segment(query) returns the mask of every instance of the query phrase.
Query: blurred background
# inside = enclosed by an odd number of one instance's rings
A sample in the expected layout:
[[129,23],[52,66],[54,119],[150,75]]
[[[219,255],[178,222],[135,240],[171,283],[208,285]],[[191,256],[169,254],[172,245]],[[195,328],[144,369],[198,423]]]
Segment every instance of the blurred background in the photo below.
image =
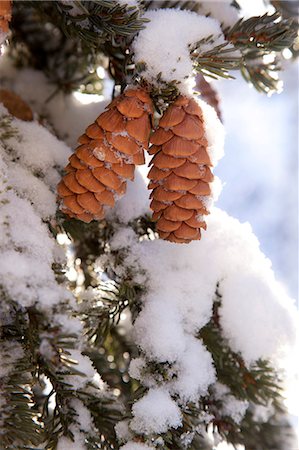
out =
[[220,105],[226,131],[225,156],[214,171],[224,184],[217,206],[243,222],[249,221],[260,242],[262,251],[271,259],[277,278],[284,283],[290,295],[297,298],[298,294],[298,67],[298,63],[286,61],[281,76],[284,82],[284,90],[279,94],[274,94],[270,97],[259,93],[245,83],[241,76],[232,81],[223,80],[215,82],[214,86],[220,94]]

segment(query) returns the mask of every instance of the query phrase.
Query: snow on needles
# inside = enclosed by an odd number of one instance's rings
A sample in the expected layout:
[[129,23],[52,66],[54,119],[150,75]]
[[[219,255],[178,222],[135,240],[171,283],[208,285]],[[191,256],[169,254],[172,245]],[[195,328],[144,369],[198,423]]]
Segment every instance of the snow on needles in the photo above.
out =
[[0,175],[2,188],[0,193],[1,203],[0,246],[2,253],[0,264],[0,281],[10,298],[17,299],[23,307],[30,306],[38,302],[42,308],[47,309],[51,307],[62,299],[69,300],[71,296],[67,290],[56,282],[52,265],[60,256],[59,248],[54,239],[48,231],[48,227],[44,221],[54,215],[56,210],[56,203],[55,186],[60,177],[58,169],[63,167],[69,153],[68,148],[37,123],[25,123],[8,115],[4,107],[0,106],[0,113],[1,131],[0,135],[1,165],[2,170]]
[[[179,89],[185,94],[189,92],[190,86],[190,80],[193,68],[190,53],[190,47],[199,41],[212,35],[216,38],[212,45],[216,46],[224,43],[224,39],[219,22],[215,19],[202,16],[190,11],[175,9],[162,9],[147,12],[144,17],[150,20],[144,29],[140,31],[133,43],[133,47],[135,63],[139,64],[142,63],[146,65],[145,71],[141,73],[148,81],[154,84],[158,82],[157,78],[159,74],[162,80],[168,83],[174,81],[180,83]],[[203,52],[211,49],[211,44],[201,46]]]
[[[147,394],[135,403],[132,410],[133,416],[128,428],[135,432],[148,434],[164,432],[166,427],[178,427],[180,422],[175,403],[180,407],[190,401],[196,402],[203,395],[207,394],[208,387],[216,385],[216,377],[212,356],[198,337],[199,331],[211,318],[216,289],[221,297],[221,305],[219,309],[222,334],[232,349],[239,353],[248,368],[259,359],[269,359],[274,367],[284,366],[282,358],[293,345],[295,330],[294,318],[296,313],[291,301],[275,278],[269,261],[260,250],[258,240],[254,235],[249,224],[243,224],[214,207],[208,220],[208,232],[204,234],[201,241],[182,246],[159,240],[139,240],[132,229],[124,225],[118,229],[111,243],[112,250],[119,251],[123,248],[125,256],[121,270],[139,274],[139,281],[146,285],[146,291],[143,296],[143,306],[134,324],[134,339],[141,351],[141,356],[131,361],[130,374],[148,388]],[[226,407],[225,413],[238,423],[245,414],[248,405],[225,392]],[[166,377],[147,369],[150,363],[161,364]],[[125,448],[131,449],[131,440]]]
[[[26,123],[10,116],[4,107],[0,104],[0,213],[1,217],[0,228],[0,248],[2,255],[0,262],[0,284],[3,291],[3,300],[1,304],[1,319],[10,322],[9,305],[14,301],[22,308],[34,307],[48,318],[55,330],[55,337],[58,330],[65,335],[77,335],[76,348],[69,348],[69,355],[81,372],[77,375],[68,375],[69,369],[65,366],[60,369],[61,374],[65,371],[65,381],[68,377],[73,389],[85,388],[87,382],[91,384],[99,391],[106,386],[94,382],[95,371],[89,358],[82,354],[84,343],[82,324],[78,319],[71,316],[71,311],[76,308],[75,300],[66,286],[56,280],[53,264],[62,263],[61,251],[54,236],[49,232],[48,226],[56,211],[56,184],[60,177],[59,171],[64,167],[70,152],[68,147],[36,122]],[[52,338],[51,331],[42,336],[39,350],[45,359],[52,359]]]

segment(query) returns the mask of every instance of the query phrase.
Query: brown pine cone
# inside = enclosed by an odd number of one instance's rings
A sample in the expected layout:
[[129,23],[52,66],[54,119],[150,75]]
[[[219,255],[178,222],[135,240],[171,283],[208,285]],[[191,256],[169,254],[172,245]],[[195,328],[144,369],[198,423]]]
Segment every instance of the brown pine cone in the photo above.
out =
[[106,207],[113,207],[116,199],[123,195],[126,190],[127,179],[134,180],[135,165],[144,164],[144,149],[148,147],[148,142],[151,129],[151,116],[153,112],[152,101],[145,90],[130,88],[111,102],[103,113],[86,129],[84,134],[78,139],[79,145],[69,160],[69,164],[65,169],[67,173],[60,182],[57,188],[60,201],[60,209],[69,216],[88,222],[94,219],[98,220],[103,219]]
[[155,154],[151,161],[152,167],[149,173],[150,184],[148,189],[153,189],[151,196],[151,207],[154,212],[153,219],[157,221],[157,229],[161,238],[175,243],[187,243],[201,238],[200,228],[207,229],[203,216],[209,213],[206,206],[208,198],[211,194],[210,182],[212,182],[214,177],[210,168],[212,164],[207,149],[208,145],[203,124],[202,110],[194,99],[180,96],[165,112],[159,122],[159,126],[151,138],[152,145],[149,150],[149,154]]
[[219,96],[217,92],[210,83],[207,82],[203,76],[204,75],[198,74],[196,77],[196,84],[195,89],[199,91],[200,93],[201,98],[207,103],[214,108],[217,114],[218,118],[222,121],[222,116],[220,108],[220,101]]
[[12,4],[11,0],[1,0],[0,3],[0,31],[7,33],[9,30],[9,23],[11,19],[11,14]]
[[33,121],[33,113],[31,109],[27,103],[19,96],[13,92],[8,90],[0,89],[0,101],[8,111],[12,115],[17,118],[24,121]]

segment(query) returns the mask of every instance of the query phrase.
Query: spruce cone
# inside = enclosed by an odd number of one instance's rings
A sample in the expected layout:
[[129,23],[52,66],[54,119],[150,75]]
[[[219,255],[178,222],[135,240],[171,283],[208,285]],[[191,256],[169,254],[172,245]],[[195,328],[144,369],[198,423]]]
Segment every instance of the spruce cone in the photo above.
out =
[[127,89],[124,93],[112,101],[101,115],[86,129],[84,134],[78,139],[79,145],[69,160],[69,164],[65,169],[67,173],[56,188],[61,202],[60,209],[69,216],[79,219],[87,223],[94,219],[101,220],[104,216],[105,207],[113,207],[116,199],[126,192],[126,179],[134,180],[135,165],[144,164],[144,149],[148,147],[148,141],[151,128],[151,115],[153,111],[152,103],[148,94],[143,89]]
[[7,33],[9,30],[9,23],[11,19],[11,14],[12,4],[11,0],[1,0],[0,3],[0,32],[3,31],[1,32]]
[[198,74],[196,77],[196,88],[200,93],[201,98],[207,103],[214,108],[217,114],[218,118],[222,121],[222,116],[220,108],[220,101],[219,96],[217,92],[210,83],[207,82],[203,76],[204,75]]
[[33,113],[31,109],[27,103],[19,96],[13,92],[8,90],[0,89],[0,101],[8,111],[12,115],[17,118],[24,121],[33,121]]
[[152,145],[148,152],[155,155],[151,161],[152,167],[149,173],[150,184],[148,189],[153,189],[151,196],[151,207],[154,212],[153,219],[157,221],[157,229],[161,238],[175,243],[188,243],[193,240],[197,240],[201,238],[200,228],[206,229],[206,224],[203,218],[208,212],[206,207],[211,191],[209,183],[213,181],[214,177],[210,168],[212,164],[207,150],[208,144],[206,139],[201,108],[194,99],[180,96],[166,111],[160,120],[158,128],[151,138]]

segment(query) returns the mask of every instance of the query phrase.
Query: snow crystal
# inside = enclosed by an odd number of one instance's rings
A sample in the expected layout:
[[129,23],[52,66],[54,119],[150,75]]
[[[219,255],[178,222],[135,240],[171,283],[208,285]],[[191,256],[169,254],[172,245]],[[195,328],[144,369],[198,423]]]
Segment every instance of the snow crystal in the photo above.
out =
[[260,423],[264,423],[268,422],[270,418],[275,412],[275,410],[271,400],[266,406],[262,405],[258,405],[254,404],[250,406],[253,411],[253,420],[258,422]]
[[211,354],[206,349],[200,340],[190,336],[186,341],[186,347],[184,353],[177,363],[178,367],[174,367],[177,373],[177,380],[173,383],[172,392],[177,393],[184,402],[191,401],[196,401],[199,397],[207,394],[208,387],[216,378],[215,371]]
[[220,412],[221,415],[228,416],[232,418],[235,423],[239,424],[244,417],[249,405],[249,402],[245,400],[241,400],[237,398],[230,394],[230,390],[227,386],[218,382],[213,385],[213,390],[216,400],[221,400],[222,406]]
[[56,211],[56,195],[52,192],[49,189],[42,180],[36,177],[28,170],[16,164],[11,164],[8,179],[8,184],[14,188],[19,194],[21,196],[28,199],[34,206],[37,211],[42,217],[46,218],[50,215],[54,215]]
[[117,3],[121,5],[125,5],[129,7],[138,7],[139,5],[139,0],[117,0]]
[[155,448],[153,447],[143,443],[130,441],[131,442],[126,443],[125,445],[120,447],[120,450],[151,450]]
[[132,407],[133,418],[129,425],[134,432],[147,434],[154,433],[162,433],[167,431],[169,427],[177,428],[181,425],[182,421],[181,413],[179,407],[166,390],[162,388],[158,388],[154,389],[151,389],[139,400]]
[[75,450],[73,449],[80,450],[86,450],[85,439],[84,434],[77,431],[74,427],[70,427],[71,430],[73,434],[73,440],[63,436],[59,438],[57,446],[57,450]]
[[124,442],[129,440],[132,436],[132,433],[129,428],[129,421],[127,420],[122,420],[124,421],[119,421],[115,426],[115,430],[117,437],[120,442]]
[[92,365],[91,361],[88,357],[81,354],[80,350],[76,349],[68,349],[69,353],[68,358],[75,364],[71,364],[73,367],[81,373],[81,375],[70,375],[63,378],[70,383],[74,389],[78,390],[84,387],[87,383],[92,381],[94,376],[95,371]]
[[85,406],[82,401],[81,401],[77,399],[72,399],[70,402],[70,406],[75,410],[76,414],[76,419],[78,423],[80,430],[87,432],[89,432],[92,430],[93,426],[92,418],[90,412]]
[[129,369],[129,373],[131,377],[137,379],[141,379],[142,373],[143,371],[146,367],[146,361],[144,358],[138,357],[140,358],[133,358],[130,363]]
[[19,133],[23,138],[20,140],[13,138],[9,139],[8,143],[13,146],[15,152],[21,163],[33,170],[40,171],[46,178],[48,170],[56,166],[63,168],[66,164],[67,158],[71,153],[69,149],[65,144],[50,133],[47,129],[35,122],[26,122],[15,119]]
[[[185,351],[184,334],[181,323],[182,319],[177,309],[172,307],[171,303],[167,301],[167,297],[170,293],[166,287],[164,297],[161,292],[157,301],[151,301],[153,297],[148,297],[147,302],[135,322],[134,327],[135,338],[139,345],[146,353],[150,359],[155,359],[161,362],[175,362]],[[149,322],[152,326],[149,328]]]
[[[174,9],[163,9],[155,11],[149,11],[143,16],[150,20],[145,29],[141,30],[133,42],[133,48],[135,55],[135,63],[146,63],[146,70],[141,74],[151,83],[156,84],[159,73],[163,81],[168,82],[175,80],[181,84],[179,87],[183,93],[190,92],[190,78],[193,70],[192,61],[190,57],[190,46],[196,43],[202,39],[213,35],[215,39],[213,46],[221,45],[224,41],[219,22],[214,19],[201,16],[191,11]],[[210,50],[211,46],[203,45],[202,52]]]
[[7,377],[14,368],[16,361],[20,360],[24,355],[24,351],[21,345],[16,341],[7,341],[1,343],[0,352],[0,358],[1,362],[0,367],[0,379]]

